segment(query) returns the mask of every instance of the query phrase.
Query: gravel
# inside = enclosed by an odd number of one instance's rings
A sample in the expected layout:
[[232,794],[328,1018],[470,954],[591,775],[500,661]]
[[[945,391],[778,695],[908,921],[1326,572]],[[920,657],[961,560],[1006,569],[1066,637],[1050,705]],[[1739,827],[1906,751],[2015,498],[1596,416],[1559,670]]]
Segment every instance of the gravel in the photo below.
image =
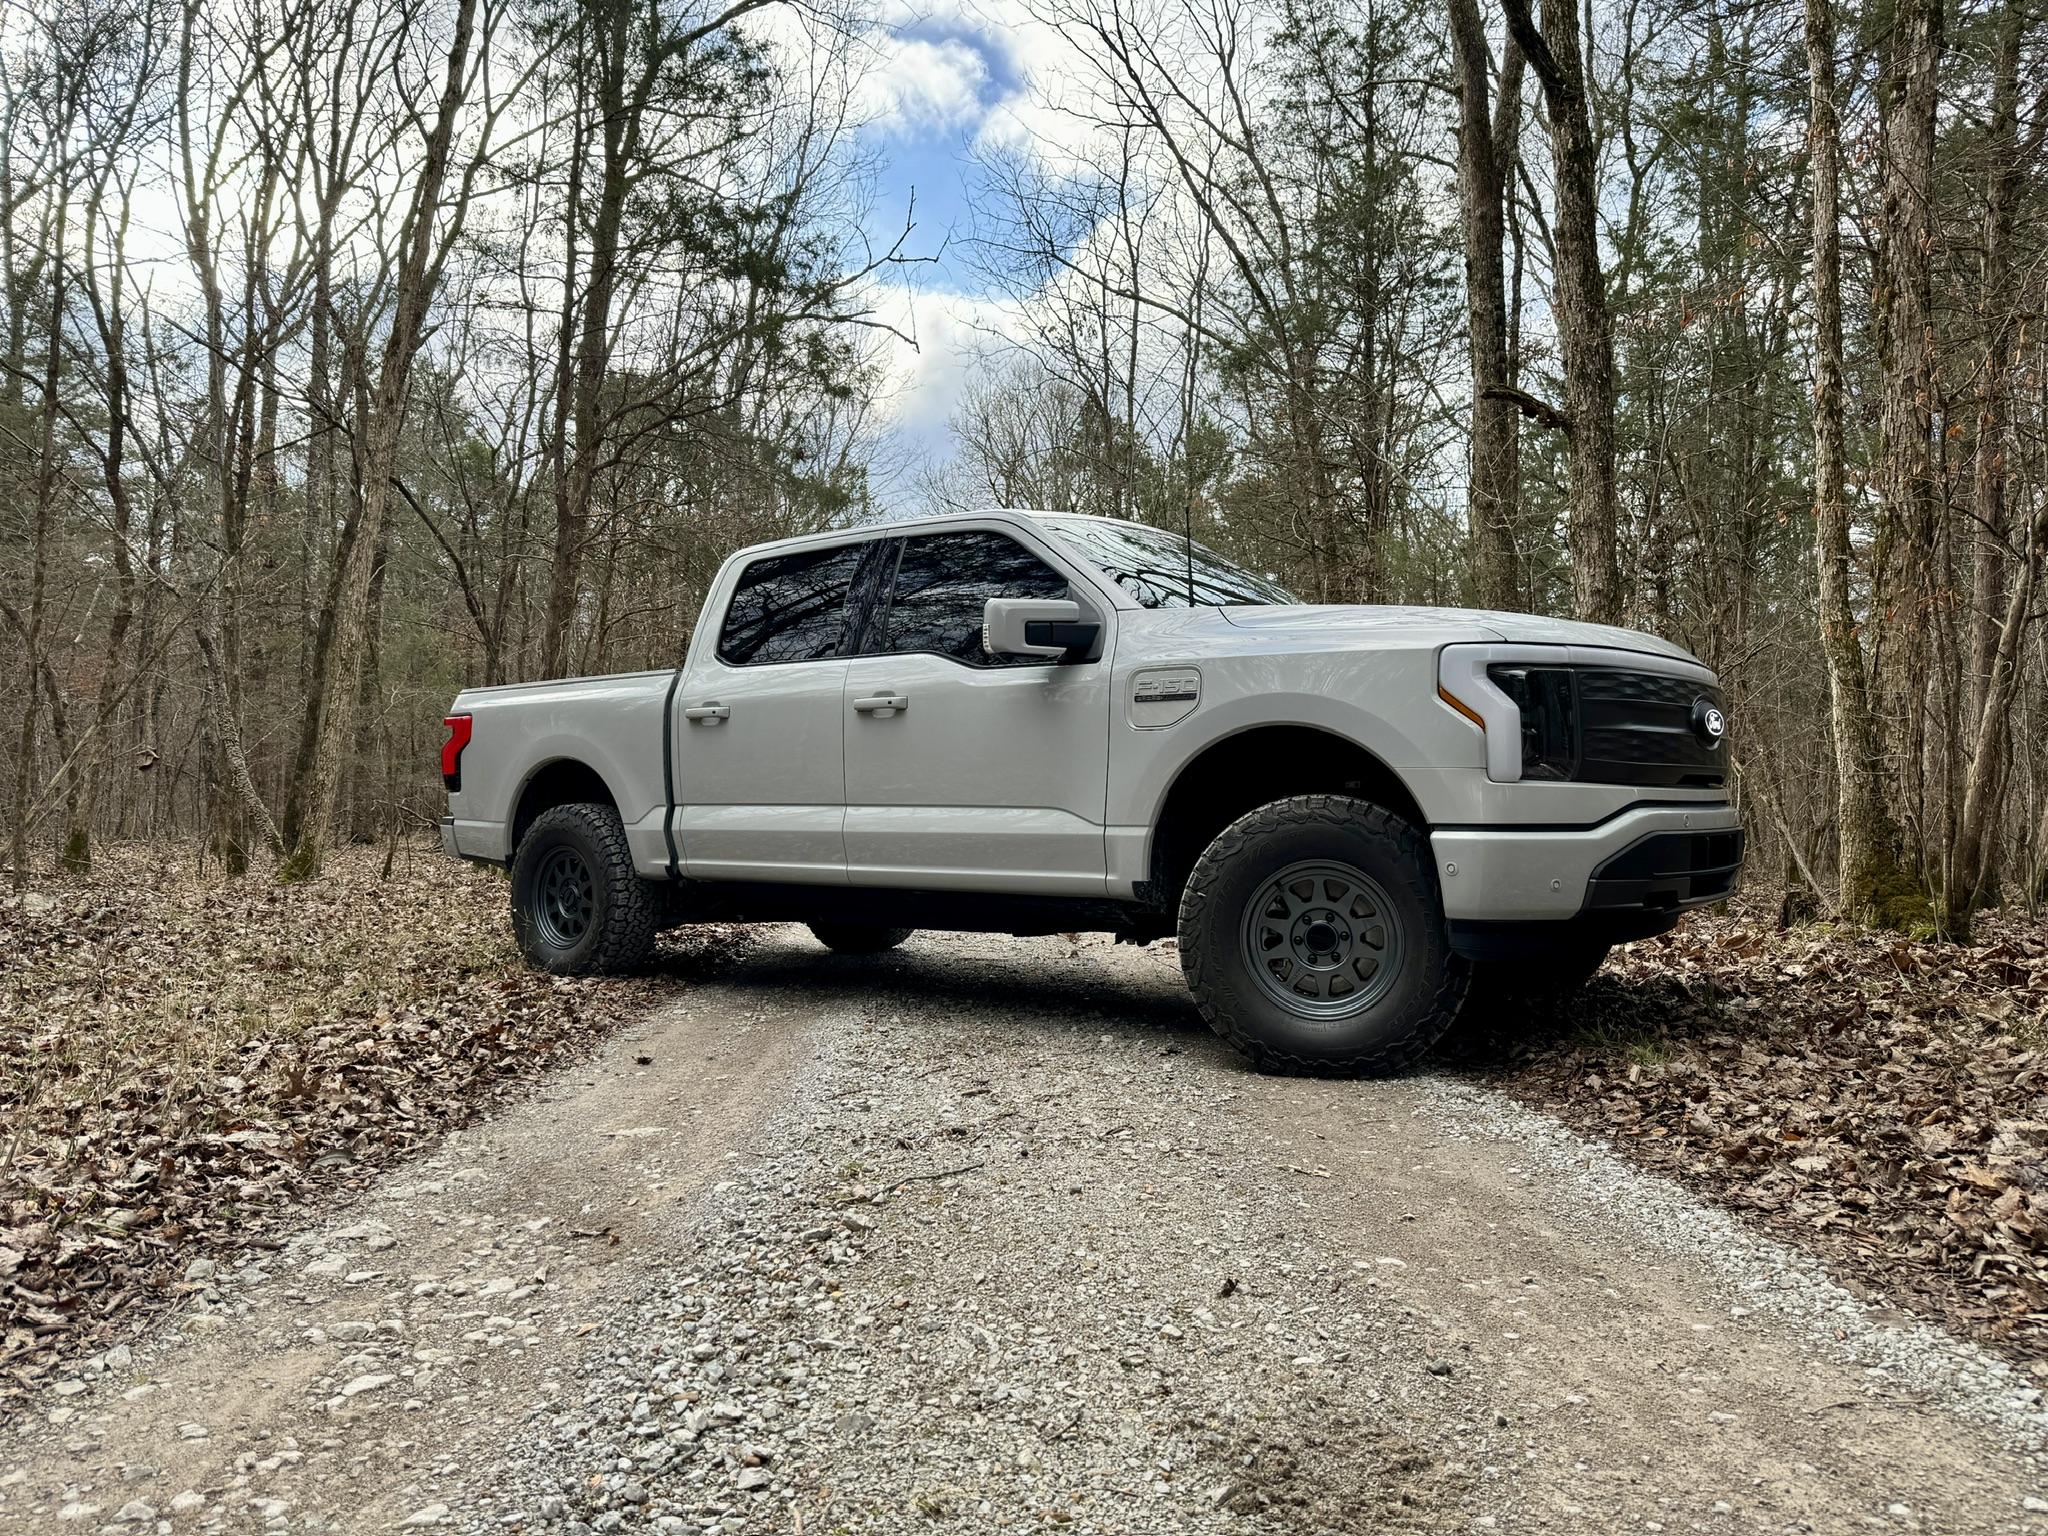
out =
[[[1385,1422],[1386,1392],[1354,1382],[1350,1363],[1419,1325],[1360,1281],[1337,1311],[1302,1307],[1292,1285],[1311,1278],[1326,1295],[1347,1282],[1305,1234],[1222,1233],[1167,1189],[1206,1180],[1225,1151],[1187,1117],[1213,1089],[1195,1091],[1156,1044],[1105,1035],[1021,1085],[984,1081],[971,1053],[904,1056],[912,1033],[885,1017],[839,1027],[703,1219],[674,1237],[691,1268],[623,1304],[597,1330],[605,1341],[556,1399],[537,1408],[500,1463],[470,1477],[464,1528],[479,1533],[529,1521],[566,1530],[763,1531],[854,1529],[896,1530],[957,1516],[981,1529],[1217,1532],[1442,1528],[1483,1477],[1478,1456],[1447,1460]],[[1179,1262],[1148,1269],[1132,1257],[1148,1250],[1196,1255],[1200,1291]],[[1165,1111],[1183,1126],[1178,1140],[1132,1129]],[[1104,1231],[1102,1195],[1118,1199],[1121,1230]],[[1231,1271],[1260,1277],[1220,1298]]]
[[[911,1015],[858,1008],[823,1032],[824,1045],[700,1216],[672,1236],[690,1268],[623,1302],[598,1331],[605,1342],[455,1502],[471,1532],[534,1524],[564,1531],[906,1530],[953,1516],[985,1529],[1214,1532],[1514,1529],[1549,1504],[1569,1530],[1606,1508],[1635,1442],[1603,1430],[1593,1393],[1526,1396],[1520,1344],[1500,1345],[1443,1296],[1495,1286],[1484,1236],[1435,1252],[1385,1200],[1446,1198],[1437,1164],[1396,1162],[1364,1181],[1344,1160],[1344,1136],[1384,1105],[1394,1149],[1496,1143],[1513,1187],[1562,1227],[1567,1251],[1669,1267],[1724,1294],[1723,1311],[1745,1329],[1791,1323],[1798,1342],[1859,1371],[1858,1396],[1891,1405],[1913,1398],[2038,1451],[2045,1421],[2032,1390],[1999,1362],[1929,1326],[1877,1317],[1807,1260],[1533,1112],[1454,1079],[1336,1087],[1253,1078],[1172,1010],[1159,1030],[1110,1025],[1124,996],[1056,1008],[1055,1023],[1022,1029],[957,987]],[[1758,1444],[1782,1437],[1779,1414],[1722,1371],[1720,1340],[1702,1338],[1641,1368],[1716,1385],[1692,1430]],[[1645,1529],[1726,1520],[1756,1495],[1733,1484],[1644,1500]],[[1554,1415],[1588,1456],[1560,1472]],[[1863,1516],[1896,1525],[1895,1498],[1872,1491]],[[1517,1308],[1559,1277],[1517,1276]],[[1822,1473],[1799,1460],[1785,1494]]]
[[41,1419],[1,1427],[17,1469],[0,1475],[0,1532],[517,1531],[549,1535],[964,1530],[1276,1536],[1280,1533],[1907,1530],[2048,1534],[2040,1404],[1989,1356],[1853,1301],[1817,1265],[1534,1113],[1456,1079],[1331,1083],[1258,1077],[1199,1025],[1168,955],[1072,941],[922,938],[880,961],[836,961],[796,934],[771,932],[746,956],[520,1107],[442,1143],[283,1247],[203,1277],[178,1323],[80,1366],[85,1392],[43,1397]]

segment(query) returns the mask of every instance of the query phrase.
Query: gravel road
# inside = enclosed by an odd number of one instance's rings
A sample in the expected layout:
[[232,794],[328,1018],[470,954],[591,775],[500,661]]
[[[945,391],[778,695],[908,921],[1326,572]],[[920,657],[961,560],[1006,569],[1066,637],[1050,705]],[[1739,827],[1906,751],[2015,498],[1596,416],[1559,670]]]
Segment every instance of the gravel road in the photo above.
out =
[[1255,1076],[1200,1025],[1169,953],[1080,941],[926,937],[875,961],[830,957],[799,930],[768,929],[741,956],[708,963],[686,994],[511,1111],[457,1136],[279,1251],[219,1273],[196,1265],[179,1313],[145,1343],[101,1358],[0,1433],[0,1533],[247,1531],[854,1532],[1057,1529],[1078,1532],[2048,1531],[2048,1415],[2016,1374],[1923,1324],[1854,1303],[1816,1268],[1534,1113],[1454,1078],[1334,1084]]

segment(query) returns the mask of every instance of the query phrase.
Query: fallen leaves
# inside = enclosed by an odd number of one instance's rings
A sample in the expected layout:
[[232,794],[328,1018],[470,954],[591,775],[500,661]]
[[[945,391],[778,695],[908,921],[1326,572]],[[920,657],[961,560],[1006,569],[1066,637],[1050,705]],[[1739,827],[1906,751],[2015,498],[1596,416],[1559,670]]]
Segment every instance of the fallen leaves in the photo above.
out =
[[1504,1086],[1653,1167],[1682,1178],[1782,1237],[1817,1251],[1849,1282],[1939,1315],[1964,1332],[2010,1349],[2048,1379],[2048,926],[2011,913],[1984,914],[1969,948],[1814,927],[1779,933],[1756,912],[1695,916],[1670,935],[1620,950],[1564,1017],[1519,1022],[1491,1074]]
[[[194,877],[160,847],[105,849],[90,879],[51,882],[0,906],[0,1103],[7,1115],[0,1155],[0,1391],[42,1384],[61,1354],[101,1346],[156,1301],[175,1294],[195,1256],[273,1245],[296,1204],[318,1189],[354,1186],[440,1129],[483,1113],[507,1087],[585,1048],[616,1020],[678,981],[674,968],[624,980],[565,980],[526,967],[511,944],[502,876],[421,850],[403,849],[391,878],[380,878],[381,853],[345,849],[314,886]],[[721,928],[695,940],[716,947],[731,937]]]

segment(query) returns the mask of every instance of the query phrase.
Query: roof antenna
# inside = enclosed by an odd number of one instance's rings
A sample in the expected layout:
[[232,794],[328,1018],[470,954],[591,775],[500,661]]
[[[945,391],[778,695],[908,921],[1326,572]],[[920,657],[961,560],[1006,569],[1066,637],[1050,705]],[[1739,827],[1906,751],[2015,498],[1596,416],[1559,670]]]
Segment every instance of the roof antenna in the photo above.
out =
[[1184,551],[1186,566],[1187,601],[1190,608],[1196,607],[1194,587],[1194,565],[1192,551],[1192,514],[1193,492],[1191,487],[1184,503]]

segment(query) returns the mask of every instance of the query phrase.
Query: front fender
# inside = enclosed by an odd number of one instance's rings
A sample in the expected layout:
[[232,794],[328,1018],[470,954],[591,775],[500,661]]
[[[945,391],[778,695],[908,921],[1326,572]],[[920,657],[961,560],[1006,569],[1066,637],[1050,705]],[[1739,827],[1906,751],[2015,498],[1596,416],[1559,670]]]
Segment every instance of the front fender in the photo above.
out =
[[1158,819],[1174,783],[1191,763],[1226,739],[1265,727],[1290,726],[1319,730],[1360,748],[1379,760],[1413,795],[1426,816],[1435,818],[1435,774],[1407,770],[1484,766],[1484,740],[1476,730],[1435,696],[1432,652],[1403,651],[1377,655],[1289,656],[1284,668],[1273,658],[1258,658],[1223,666],[1196,664],[1202,675],[1202,703],[1189,718],[1165,730],[1139,730],[1129,723],[1129,710],[1121,705],[1113,729],[1110,824],[1149,827]]

